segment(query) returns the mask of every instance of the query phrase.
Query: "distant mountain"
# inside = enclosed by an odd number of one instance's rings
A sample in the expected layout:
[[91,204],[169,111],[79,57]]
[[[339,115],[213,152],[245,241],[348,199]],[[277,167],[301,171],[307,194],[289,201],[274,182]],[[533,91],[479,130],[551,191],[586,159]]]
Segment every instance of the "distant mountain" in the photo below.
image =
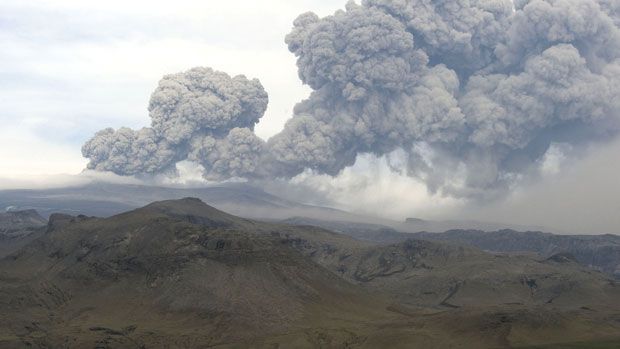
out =
[[512,347],[553,343],[608,341],[612,346],[620,343],[620,286],[602,274],[583,267],[562,254],[545,260],[522,255],[494,255],[474,248],[412,239],[391,245],[353,239],[321,228],[255,221],[230,215],[207,205],[195,198],[157,202],[107,219],[53,214],[43,235],[0,261],[0,348],[34,347],[121,348],[179,347],[334,348],[461,347],[465,348]]
[[426,231],[441,232],[452,229],[470,229],[495,230],[508,228],[520,230],[531,228],[504,224],[466,221],[435,221],[416,219],[405,221],[397,221],[364,215],[359,215],[337,209],[306,204],[300,201],[285,199],[275,193],[269,193],[252,184],[232,183],[196,188],[176,188],[94,182],[86,185],[62,188],[31,190],[0,190],[0,207],[14,207],[21,210],[35,209],[46,218],[53,213],[107,217],[157,201],[179,199],[186,197],[196,197],[217,208],[242,217],[265,220],[282,220],[297,217],[314,220],[338,222],[351,222],[383,226],[403,232],[415,232]]
[[177,188],[95,182],[86,185],[62,188],[30,190],[0,190],[0,206],[21,209],[35,209],[45,217],[55,213],[62,213],[76,215],[81,214],[89,216],[107,217],[149,204],[156,201],[180,199],[186,197],[197,197],[215,207],[247,217],[269,219],[282,219],[299,215],[323,217],[330,219],[338,217],[351,219],[355,216],[346,212],[324,207],[313,206],[287,200],[268,193],[259,188],[247,184],[233,183],[195,188]]
[[556,254],[567,253],[573,256],[576,261],[586,266],[620,278],[620,235],[558,235],[540,232],[522,232],[511,230],[503,230],[491,232],[476,230],[452,230],[442,233],[421,232],[417,233],[406,233],[387,226],[381,225],[341,221],[329,221],[299,217],[295,217],[281,221],[288,224],[315,226],[335,231],[362,240],[385,244],[402,242],[412,238],[430,241],[437,241],[460,245],[470,246],[491,252],[525,252],[538,254],[543,258],[548,258]]
[[567,253],[571,255],[582,264],[598,269],[606,273],[620,277],[620,235],[557,235],[539,232],[519,232],[511,230],[504,230],[493,232],[487,232],[475,230],[453,230],[442,233],[418,233],[413,235],[417,238],[434,241],[441,241],[462,244],[476,247],[484,250],[498,252],[535,252],[544,257],[549,257],[559,253]]
[[438,221],[425,220],[418,218],[406,218],[404,223],[393,227],[401,231],[412,232],[444,232],[448,230],[463,229],[475,230],[492,231],[507,229],[518,230],[516,231],[541,230],[549,230],[544,227],[501,223],[470,220],[436,220]]

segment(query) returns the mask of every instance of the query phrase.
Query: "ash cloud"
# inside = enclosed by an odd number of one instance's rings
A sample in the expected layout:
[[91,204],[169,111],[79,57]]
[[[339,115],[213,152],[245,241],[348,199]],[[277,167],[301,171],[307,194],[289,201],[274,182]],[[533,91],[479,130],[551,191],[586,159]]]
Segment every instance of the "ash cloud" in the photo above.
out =
[[255,154],[261,150],[263,141],[253,134],[253,129],[267,108],[268,96],[258,79],[250,80],[243,76],[231,77],[225,73],[215,71],[209,68],[194,68],[185,72],[165,76],[151,96],[148,110],[152,121],[151,127],[136,131],[126,128],[115,130],[109,128],[99,132],[82,147],[83,156],[90,159],[88,168],[100,171],[110,171],[120,175],[131,175],[154,174],[174,171],[176,163],[188,158],[203,165],[206,178],[216,178],[251,175],[256,167]]
[[259,138],[248,128],[235,128],[230,130],[226,137],[220,140],[209,135],[202,137],[195,138],[191,145],[191,151],[187,159],[202,165],[207,171],[204,176],[208,179],[217,180],[223,180],[233,177],[253,177],[258,174],[261,163],[260,163],[264,147],[264,142]]
[[296,57],[300,79],[314,90],[309,98],[295,105],[294,114],[281,132],[265,142],[251,132],[267,107],[267,95],[258,81],[229,75],[198,67],[187,72],[166,76],[153,94],[149,108],[153,127],[136,132],[126,129],[101,131],[83,147],[83,155],[91,160],[89,168],[127,175],[160,173],[171,170],[177,162],[188,159],[204,166],[206,178],[219,180],[233,177],[252,178],[291,178],[307,171],[335,176],[354,164],[360,155],[386,156],[395,151],[404,151],[407,159],[395,169],[423,181],[431,192],[453,197],[482,198],[503,194],[524,178],[536,176],[552,143],[576,153],[561,156],[574,156],[582,146],[616,137],[620,129],[620,12],[615,0],[509,0],[457,0],[441,2],[426,0],[364,0],[361,5],[351,2],[331,16],[322,18],[310,12],[299,16],[285,42]]

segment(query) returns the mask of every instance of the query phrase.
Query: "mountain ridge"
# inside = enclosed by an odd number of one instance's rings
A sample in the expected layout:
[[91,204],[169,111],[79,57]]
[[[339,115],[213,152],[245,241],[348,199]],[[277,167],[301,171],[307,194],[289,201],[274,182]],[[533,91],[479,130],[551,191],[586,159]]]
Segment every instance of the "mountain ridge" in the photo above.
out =
[[[54,347],[69,340],[77,347],[115,348],[176,346],[231,347],[357,347],[361,348],[422,346],[501,347],[503,343],[526,344],[620,338],[619,286],[612,280],[569,261],[534,259],[530,257],[493,255],[473,248],[413,239],[394,244],[379,245],[318,228],[254,221],[229,215],[194,198],[153,203],[109,218],[54,216],[44,235],[0,261],[0,328],[4,328],[0,341],[2,347]],[[535,320],[538,329],[528,327]]]

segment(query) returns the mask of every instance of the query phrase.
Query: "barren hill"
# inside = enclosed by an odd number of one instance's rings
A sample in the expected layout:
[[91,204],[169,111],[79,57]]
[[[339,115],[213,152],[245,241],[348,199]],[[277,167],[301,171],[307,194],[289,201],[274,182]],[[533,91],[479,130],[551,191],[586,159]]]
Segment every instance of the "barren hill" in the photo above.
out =
[[497,256],[474,249],[415,240],[385,246],[356,240],[320,228],[258,222],[229,215],[193,198],[159,202],[109,218],[72,217],[65,215],[52,215],[45,235],[0,261],[0,346],[8,348],[35,347],[106,348],[309,347],[342,348],[413,347],[506,347],[535,344],[601,340],[613,342],[620,339],[620,296],[617,284],[602,274],[586,269],[566,258],[539,260],[524,256]]

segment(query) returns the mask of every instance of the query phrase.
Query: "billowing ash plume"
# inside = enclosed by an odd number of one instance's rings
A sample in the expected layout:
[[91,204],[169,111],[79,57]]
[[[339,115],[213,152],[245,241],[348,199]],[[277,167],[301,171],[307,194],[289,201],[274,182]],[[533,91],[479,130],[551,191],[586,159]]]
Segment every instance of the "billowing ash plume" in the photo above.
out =
[[253,129],[263,115],[267,107],[268,99],[266,92],[258,80],[248,80],[243,75],[232,78],[225,73],[217,72],[207,68],[195,68],[184,73],[165,76],[160,82],[158,87],[151,96],[149,108],[153,128],[162,137],[173,144],[180,144],[190,140],[197,135],[211,134],[217,136],[224,136],[234,127]]
[[189,154],[188,159],[200,164],[209,171],[204,174],[206,178],[217,180],[227,179],[231,177],[254,177],[259,172],[259,168],[264,146],[264,142],[259,138],[248,128],[233,128],[224,139],[218,139],[208,135],[194,139],[191,145],[191,151]]
[[110,127],[99,132],[81,148],[84,156],[90,158],[89,168],[101,171],[109,171],[124,175],[135,175],[145,173],[155,173],[164,171],[175,164],[176,153],[173,147],[164,140],[157,136],[155,131],[149,127],[136,131],[126,128],[121,128],[116,131]]
[[620,130],[620,6],[613,0],[473,0],[364,0],[361,5],[349,2],[345,9],[323,19],[310,12],[299,16],[285,42],[296,57],[300,79],[314,90],[308,99],[300,102],[282,132],[263,143],[251,131],[265,111],[268,97],[258,82],[201,68],[165,77],[151,99],[152,128],[135,132],[127,129],[102,131],[84,146],[84,155],[91,159],[91,168],[125,174],[156,173],[168,170],[178,161],[188,159],[204,165],[206,178],[221,179],[233,177],[293,177],[307,170],[334,175],[355,163],[358,154],[388,155],[398,149],[407,153],[406,172],[426,182],[431,191],[458,197],[485,196],[505,190],[521,178],[537,171],[550,147],[568,149],[617,135]]
[[617,133],[620,125],[618,102],[620,83],[618,73],[620,40],[616,13],[610,2],[605,7],[593,0],[519,1],[514,9],[510,0],[471,1],[461,0],[441,2],[426,0],[395,1],[365,0],[361,6],[349,2],[346,10],[322,19],[310,13],[300,16],[287,40],[290,49],[298,58],[300,78],[315,90],[310,98],[297,105],[294,119],[268,143],[276,159],[291,166],[292,176],[305,167],[333,175],[353,163],[360,152],[384,155],[402,147],[409,155],[407,172],[425,181],[431,190],[454,196],[477,196],[503,190],[539,165],[552,143],[576,144]]
[[249,176],[257,169],[256,154],[260,154],[264,142],[253,133],[254,127],[265,112],[268,102],[267,94],[258,80],[249,80],[243,76],[231,77],[224,73],[207,68],[195,68],[186,72],[165,76],[151,96],[149,111],[153,126],[138,131],[122,128],[116,131],[108,129],[99,132],[82,147],[82,154],[90,160],[88,168],[103,171],[111,171],[121,175],[153,174],[173,170],[176,163],[189,158],[203,165],[205,169],[205,178],[226,178],[232,176]]

